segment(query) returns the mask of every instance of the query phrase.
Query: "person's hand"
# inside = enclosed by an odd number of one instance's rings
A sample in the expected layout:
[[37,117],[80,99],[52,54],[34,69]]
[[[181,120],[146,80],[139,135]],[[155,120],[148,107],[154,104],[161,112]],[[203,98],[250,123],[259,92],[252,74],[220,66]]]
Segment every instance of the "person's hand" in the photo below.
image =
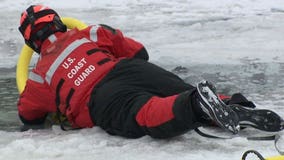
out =
[[43,124],[38,125],[34,125],[24,124],[24,125],[20,127],[20,131],[23,132],[31,129],[34,130],[45,129],[45,125]]

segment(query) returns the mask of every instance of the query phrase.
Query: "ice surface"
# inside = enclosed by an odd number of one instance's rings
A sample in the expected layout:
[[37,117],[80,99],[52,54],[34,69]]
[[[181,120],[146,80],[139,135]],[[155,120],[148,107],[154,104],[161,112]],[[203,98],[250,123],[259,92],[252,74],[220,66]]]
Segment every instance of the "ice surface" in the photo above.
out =
[[[260,106],[270,108],[284,116],[283,78],[284,74],[284,0],[278,0],[160,0],[82,0],[78,1],[62,0],[0,0],[0,24],[0,70],[9,71],[15,67],[19,53],[23,44],[23,40],[17,29],[21,12],[32,4],[44,4],[56,9],[60,15],[73,17],[90,24],[104,23],[120,29],[127,35],[141,41],[146,47],[149,52],[151,61],[169,70],[175,71],[188,82],[199,79],[199,75],[216,81],[223,91],[228,92],[228,88],[243,91]],[[255,149],[261,152],[266,157],[278,154],[273,145],[273,141],[248,141],[242,135],[259,133],[252,129],[244,130],[239,137],[228,140],[218,140],[201,137],[194,132],[190,132],[182,136],[167,140],[155,140],[147,136],[137,139],[127,139],[108,135],[99,128],[86,129],[64,133],[55,125],[51,130],[15,132],[0,131],[0,160],[23,159],[81,160],[94,159],[98,160],[119,159],[123,160],[128,159],[142,160],[146,159],[165,160],[198,160],[202,159],[215,160],[239,160],[244,150]]]

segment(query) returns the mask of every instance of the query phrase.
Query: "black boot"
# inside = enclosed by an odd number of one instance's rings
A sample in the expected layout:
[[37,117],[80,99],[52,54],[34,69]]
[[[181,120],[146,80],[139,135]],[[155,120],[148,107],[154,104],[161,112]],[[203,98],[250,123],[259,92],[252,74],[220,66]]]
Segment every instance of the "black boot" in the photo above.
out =
[[239,123],[241,127],[245,127],[250,126],[264,131],[273,132],[280,131],[284,129],[284,122],[282,118],[277,114],[274,112],[270,110],[264,109],[256,109],[248,107],[245,107],[238,104],[233,104],[229,106],[238,114],[239,119]]
[[240,128],[238,123],[239,123],[238,115],[228,106],[221,100],[219,98],[215,92],[215,90],[212,84],[207,81],[203,81],[197,84],[198,97],[197,95],[200,106],[205,114],[209,116],[211,120],[215,122],[218,126],[227,130],[235,134],[238,133],[238,132]]

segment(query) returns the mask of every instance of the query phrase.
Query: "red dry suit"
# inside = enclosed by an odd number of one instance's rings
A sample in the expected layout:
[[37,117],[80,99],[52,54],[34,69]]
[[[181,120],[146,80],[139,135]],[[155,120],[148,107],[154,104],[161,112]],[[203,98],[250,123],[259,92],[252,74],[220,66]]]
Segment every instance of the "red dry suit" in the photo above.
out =
[[19,115],[22,121],[27,124],[38,124],[43,123],[48,112],[56,112],[58,107],[61,113],[65,114],[73,127],[78,127],[82,128],[94,126],[89,114],[89,110],[87,105],[89,101],[91,92],[94,87],[121,59],[134,57],[141,58],[148,60],[148,55],[142,44],[124,36],[121,32],[105,25],[92,25],[81,31],[74,29],[63,33],[57,32],[44,41],[38,62],[32,71],[31,71],[24,90],[19,99],[18,106]]
[[157,138],[166,138],[176,136],[182,134],[203,124],[208,123],[198,101],[196,87],[190,85],[174,74],[160,67],[148,62],[148,55],[143,45],[129,38],[123,36],[121,32],[105,25],[100,25],[96,26],[91,26],[81,31],[74,29],[64,33],[58,32],[50,36],[44,41],[38,62],[35,67],[31,72],[25,88],[19,99],[18,108],[20,118],[24,124],[31,125],[42,124],[45,120],[47,113],[52,112],[62,113],[66,116],[73,128],[84,128],[96,125],[100,127],[111,134],[134,138],[140,137],[146,135]]

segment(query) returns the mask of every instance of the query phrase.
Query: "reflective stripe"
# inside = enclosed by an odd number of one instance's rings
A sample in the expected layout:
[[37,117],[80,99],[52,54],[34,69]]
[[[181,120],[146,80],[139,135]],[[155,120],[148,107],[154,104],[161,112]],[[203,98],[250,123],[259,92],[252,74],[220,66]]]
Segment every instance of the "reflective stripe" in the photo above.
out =
[[90,30],[90,38],[91,40],[96,42],[97,40],[97,31],[99,26],[95,25],[96,26],[92,26]]
[[44,79],[39,75],[33,72],[30,72],[29,77],[30,80],[43,84],[44,83]]
[[84,38],[83,38],[79,40],[76,40],[69,45],[57,58],[50,67],[47,72],[46,75],[45,79],[49,85],[51,82],[51,78],[52,80],[53,75],[61,63],[65,60],[67,56],[71,54],[73,51],[81,45],[85,43],[90,42],[88,39]]
[[53,34],[49,36],[48,39],[51,43],[55,42],[57,39],[57,37]]

